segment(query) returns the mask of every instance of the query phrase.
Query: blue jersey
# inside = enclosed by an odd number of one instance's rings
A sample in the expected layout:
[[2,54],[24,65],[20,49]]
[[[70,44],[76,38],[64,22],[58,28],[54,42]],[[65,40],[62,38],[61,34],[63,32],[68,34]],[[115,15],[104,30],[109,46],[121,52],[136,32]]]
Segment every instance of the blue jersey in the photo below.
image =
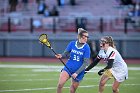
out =
[[[71,74],[75,73],[82,65],[84,60],[84,58],[90,58],[90,48],[88,44],[86,43],[81,47],[78,48],[77,45],[77,41],[71,41],[68,45],[66,49],[66,52],[67,50],[70,54],[70,56],[66,64],[66,65],[69,69]],[[63,68],[66,69],[66,68],[67,67]]]

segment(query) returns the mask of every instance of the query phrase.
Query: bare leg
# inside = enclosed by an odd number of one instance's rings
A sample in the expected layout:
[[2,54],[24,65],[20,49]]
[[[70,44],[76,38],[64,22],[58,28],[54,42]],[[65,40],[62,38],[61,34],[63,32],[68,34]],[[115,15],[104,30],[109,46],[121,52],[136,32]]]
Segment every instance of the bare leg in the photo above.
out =
[[74,82],[76,81],[72,80],[72,83],[70,87],[70,93],[75,93],[77,88],[78,88],[79,84],[79,82]]
[[62,71],[60,75],[59,80],[57,87],[57,93],[62,93],[62,89],[65,83],[69,78],[69,76],[67,72],[66,71]]
[[120,83],[121,82],[119,82],[115,80],[112,86],[113,93],[119,93],[119,88],[118,90]]
[[111,78],[107,78],[109,77],[105,75],[104,74],[101,78],[99,85],[99,93],[102,93],[105,87],[106,82]]

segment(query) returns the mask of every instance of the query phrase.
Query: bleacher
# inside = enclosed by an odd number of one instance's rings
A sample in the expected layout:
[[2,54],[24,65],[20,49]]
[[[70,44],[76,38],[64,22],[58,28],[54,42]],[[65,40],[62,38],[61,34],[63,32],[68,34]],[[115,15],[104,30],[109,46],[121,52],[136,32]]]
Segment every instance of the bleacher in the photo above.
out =
[[[72,6],[71,4],[70,6],[69,0],[65,0],[65,5],[63,6],[58,6],[58,9],[60,14],[56,19],[56,31],[65,32],[76,32],[75,29],[76,31],[75,19],[81,17],[83,17],[87,19],[86,26],[88,31],[92,31],[97,32],[100,30],[101,26],[100,19],[103,18],[103,27],[102,25],[103,31],[116,32],[124,32],[124,16],[121,15],[123,14],[120,14],[121,9],[115,8],[116,6],[116,1],[114,0],[107,0],[109,1],[101,0],[76,0],[76,5]],[[8,18],[11,17],[11,30],[14,31],[30,31],[31,29],[30,22],[31,24],[31,18],[35,19],[33,20],[39,20],[42,25],[41,27],[37,28],[34,29],[35,32],[42,31],[50,31],[50,33],[53,29],[53,18],[45,17],[42,15],[38,15],[37,12],[37,5],[36,0],[29,0],[28,9],[28,11],[25,11],[21,2],[20,1],[22,0],[19,0],[19,4],[17,6],[17,11],[15,12],[10,13],[9,10],[8,0],[0,0],[0,11],[1,9],[0,18],[1,22],[0,23],[0,31],[7,31],[8,29]],[[47,2],[45,2],[49,7],[50,10],[53,6],[53,5],[57,5],[57,0],[44,0]],[[129,23],[127,29],[127,31],[132,32],[136,32],[140,31],[140,29],[135,29],[132,24]]]
[[[37,14],[37,10],[38,4],[37,6],[36,0],[29,0],[28,9],[28,11],[24,10],[21,2],[20,1],[17,7],[17,11],[13,12],[9,12],[9,9],[8,0],[0,0],[0,52],[0,56],[53,56],[53,54],[51,55],[48,49],[38,44],[38,36],[43,33],[45,33],[49,35],[49,37],[50,41],[54,43],[53,44],[54,49],[58,52],[62,52],[65,48],[68,42],[75,39],[77,35],[77,26],[81,26],[86,28],[89,33],[90,39],[92,41],[97,45],[100,38],[105,35],[109,35],[113,36],[114,40],[116,41],[118,50],[119,50],[123,57],[129,58],[136,57],[134,58],[139,58],[140,52],[137,48],[139,47],[140,43],[140,27],[136,28],[133,24],[128,22],[126,25],[124,13],[126,13],[125,12],[123,8],[117,8],[117,6],[115,0],[76,0],[76,5],[72,6],[71,4],[70,6],[69,0],[65,0],[65,5],[63,6],[57,6],[59,11],[60,15],[55,17],[46,17],[42,15]],[[50,9],[54,6],[52,5],[57,5],[57,0],[45,0]],[[56,46],[60,46],[61,44],[61,48]],[[76,24],[76,22],[78,23],[80,24]],[[17,48],[14,47],[16,46]],[[47,51],[45,52],[42,51]]]

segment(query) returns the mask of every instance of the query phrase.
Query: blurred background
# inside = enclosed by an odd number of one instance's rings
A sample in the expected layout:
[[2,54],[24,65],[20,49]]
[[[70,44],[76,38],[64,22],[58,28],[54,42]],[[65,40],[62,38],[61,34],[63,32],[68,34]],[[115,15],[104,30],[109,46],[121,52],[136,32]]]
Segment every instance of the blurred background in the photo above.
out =
[[113,37],[115,41],[118,50],[124,58],[129,59],[129,58],[138,59],[140,58],[140,0],[83,0],[0,0],[0,58],[19,57],[38,57],[53,58],[54,54],[46,47],[41,45],[38,40],[39,35],[44,34],[42,33],[48,34],[50,40],[54,49],[58,53],[62,53],[66,47],[70,40],[76,40],[77,32],[77,28],[81,27],[85,29],[89,32],[89,43],[91,47],[92,51],[92,56],[96,56],[96,55],[99,50],[99,43],[98,41],[102,36],[109,35]]
[[[59,75],[63,65],[59,60],[55,58],[54,53],[47,47],[39,43],[38,37],[42,34],[47,34],[52,46],[57,53],[62,53],[65,49],[68,43],[72,40],[77,40],[77,30],[79,27],[87,30],[90,38],[88,42],[90,46],[91,50],[91,60],[95,58],[99,50],[99,39],[103,36],[109,35],[113,37],[116,45],[117,50],[120,52],[125,61],[128,65],[129,75],[129,79],[122,84],[121,83],[120,91],[123,93],[137,93],[140,89],[140,50],[140,0],[0,0],[0,93],[20,93],[18,92],[26,93],[55,93]],[[86,74],[84,79],[78,89],[76,93],[87,93],[87,91],[90,93],[97,93],[100,76],[97,75],[97,73],[100,69],[104,67],[103,61],[101,61],[101,64],[91,70],[91,73]],[[108,82],[104,93],[110,93],[113,80],[110,82]],[[69,86],[71,82],[70,81],[64,85],[63,93],[69,93]],[[63,59],[65,63],[67,59]]]

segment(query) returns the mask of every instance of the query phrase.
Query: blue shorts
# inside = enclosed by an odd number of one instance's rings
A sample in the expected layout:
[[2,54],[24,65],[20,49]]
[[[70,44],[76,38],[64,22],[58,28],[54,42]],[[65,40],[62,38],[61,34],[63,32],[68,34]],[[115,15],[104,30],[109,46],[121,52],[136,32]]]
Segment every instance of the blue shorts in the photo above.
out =
[[[72,79],[76,82],[81,82],[79,81],[83,80],[84,75],[84,71],[80,72],[82,73],[79,73],[77,77],[75,78],[77,79]],[[71,72],[66,68],[65,67],[61,70],[63,71],[63,70],[67,72],[69,74],[70,78],[71,76],[74,72],[71,71]]]

